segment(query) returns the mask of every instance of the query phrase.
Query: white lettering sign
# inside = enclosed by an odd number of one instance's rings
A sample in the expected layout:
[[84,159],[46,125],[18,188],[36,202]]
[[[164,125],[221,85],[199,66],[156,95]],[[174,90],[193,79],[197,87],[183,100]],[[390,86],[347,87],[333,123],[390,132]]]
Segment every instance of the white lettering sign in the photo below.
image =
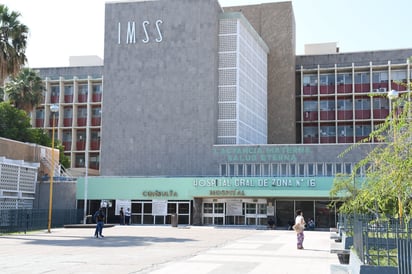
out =
[[[162,31],[160,27],[163,21],[159,19],[155,21],[155,22],[151,28],[151,21],[145,20],[141,23],[143,34],[143,39],[140,40],[146,44],[151,41],[150,32],[151,29],[155,30],[156,35],[153,37],[155,42],[159,43],[163,41],[163,36]],[[136,21],[128,21],[126,30],[123,34],[122,26],[122,22],[118,22],[118,44],[121,44],[123,39],[122,38],[125,34],[125,40],[124,40],[126,44],[137,44],[136,35],[136,30]]]

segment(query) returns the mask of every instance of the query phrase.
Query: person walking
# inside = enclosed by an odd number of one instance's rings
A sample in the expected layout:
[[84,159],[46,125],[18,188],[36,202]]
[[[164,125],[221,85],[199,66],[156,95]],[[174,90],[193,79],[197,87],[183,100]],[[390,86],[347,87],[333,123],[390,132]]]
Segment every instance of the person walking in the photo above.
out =
[[131,215],[130,208],[127,208],[126,212],[125,210],[125,224],[128,225],[130,224],[130,219]]
[[102,232],[104,224],[105,216],[103,208],[99,208],[99,210],[95,212],[94,217],[95,222],[96,220],[96,227],[94,237],[97,238],[103,238]]
[[120,213],[120,225],[124,225],[125,223],[125,217],[123,207],[121,207],[120,211],[119,215]]
[[299,208],[296,212],[295,224],[293,227],[294,230],[297,234],[297,249],[303,249],[304,233],[305,221],[303,215],[303,213]]

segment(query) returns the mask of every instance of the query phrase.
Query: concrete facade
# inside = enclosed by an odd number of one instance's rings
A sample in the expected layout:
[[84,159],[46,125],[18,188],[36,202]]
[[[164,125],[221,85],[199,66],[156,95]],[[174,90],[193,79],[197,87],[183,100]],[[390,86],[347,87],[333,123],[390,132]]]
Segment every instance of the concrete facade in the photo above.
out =
[[[102,124],[101,175],[187,175],[191,174],[204,175],[212,172],[211,149],[216,140],[217,116],[217,107],[218,17],[221,9],[216,1],[188,0],[184,1],[155,1],[106,4],[105,25],[105,45],[104,86]],[[135,25],[135,36],[130,36]],[[143,24],[147,30],[147,38],[144,31]]]
[[281,2],[279,3],[269,3],[257,5],[233,7],[225,7],[223,11],[240,11],[247,19],[265,42],[269,48],[268,64],[268,144],[288,144],[296,142],[296,129],[295,80],[294,76],[295,70],[295,23],[292,2]]

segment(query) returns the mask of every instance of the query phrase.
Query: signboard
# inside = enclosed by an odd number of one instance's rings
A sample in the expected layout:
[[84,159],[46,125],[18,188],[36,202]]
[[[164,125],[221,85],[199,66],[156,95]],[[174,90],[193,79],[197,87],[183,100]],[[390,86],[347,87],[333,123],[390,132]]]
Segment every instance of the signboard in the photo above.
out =
[[229,201],[227,202],[226,215],[229,216],[241,216],[243,215],[242,208],[242,204],[241,200],[240,202],[233,201]]
[[152,215],[157,216],[155,215],[166,216],[167,214],[167,209],[168,201],[166,200],[152,200]]
[[124,213],[125,212],[127,208],[131,208],[131,201],[129,200],[116,200],[115,215],[120,215],[120,210],[123,206]]
[[275,211],[274,206],[267,206],[267,216],[273,216],[275,215]]

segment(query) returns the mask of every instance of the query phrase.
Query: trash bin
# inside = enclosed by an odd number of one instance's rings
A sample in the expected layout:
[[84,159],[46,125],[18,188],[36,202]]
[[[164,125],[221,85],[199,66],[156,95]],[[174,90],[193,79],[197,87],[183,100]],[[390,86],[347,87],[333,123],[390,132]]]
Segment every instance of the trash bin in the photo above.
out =
[[177,214],[171,214],[171,226],[173,227],[177,227],[178,225],[178,218]]
[[90,215],[87,215],[86,218],[86,224],[92,224],[93,223],[93,219],[91,218],[94,216]]

